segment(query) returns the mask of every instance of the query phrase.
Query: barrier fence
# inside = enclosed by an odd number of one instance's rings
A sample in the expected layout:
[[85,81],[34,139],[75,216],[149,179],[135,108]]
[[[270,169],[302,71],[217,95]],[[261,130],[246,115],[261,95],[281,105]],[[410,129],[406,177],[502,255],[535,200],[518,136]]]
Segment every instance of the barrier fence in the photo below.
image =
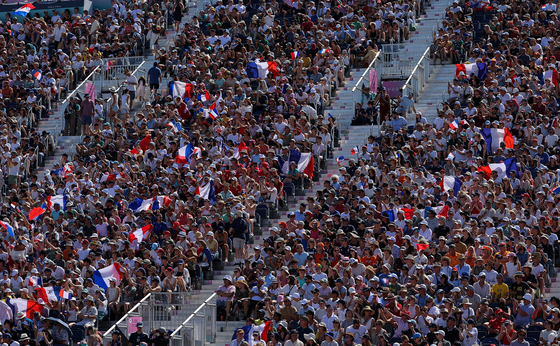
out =
[[175,330],[171,335],[172,342],[176,345],[191,345],[202,346],[207,342],[214,342],[216,334],[216,294],[211,295],[204,303],[198,306],[190,302],[191,293],[179,292],[152,292],[146,296],[108,330],[103,334],[104,344],[110,341],[113,331],[118,330],[127,337],[133,332],[138,321],[142,321],[144,325],[143,332],[149,333],[162,327],[168,330]]

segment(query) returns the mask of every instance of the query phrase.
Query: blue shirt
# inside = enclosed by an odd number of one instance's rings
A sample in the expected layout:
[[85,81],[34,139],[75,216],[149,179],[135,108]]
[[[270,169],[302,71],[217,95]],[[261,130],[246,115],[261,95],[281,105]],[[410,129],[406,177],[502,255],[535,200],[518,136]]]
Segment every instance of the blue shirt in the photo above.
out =
[[466,264],[462,267],[461,268],[459,263],[455,268],[457,268],[459,276],[460,278],[465,272],[468,275],[470,275],[470,271],[471,269],[469,265],[467,264]]
[[158,84],[160,81],[160,77],[162,74],[161,70],[157,67],[154,66],[148,70],[148,75],[149,79],[148,83],[151,84]]
[[530,324],[532,320],[532,316],[535,310],[535,308],[530,304],[527,305],[521,304],[518,307],[518,309],[528,314],[527,316],[523,316],[518,312],[516,316],[514,324],[518,325],[526,325]]
[[298,262],[298,266],[304,266],[307,258],[308,257],[308,253],[307,252],[303,252],[300,254],[296,252],[294,255],[294,260],[295,258]]

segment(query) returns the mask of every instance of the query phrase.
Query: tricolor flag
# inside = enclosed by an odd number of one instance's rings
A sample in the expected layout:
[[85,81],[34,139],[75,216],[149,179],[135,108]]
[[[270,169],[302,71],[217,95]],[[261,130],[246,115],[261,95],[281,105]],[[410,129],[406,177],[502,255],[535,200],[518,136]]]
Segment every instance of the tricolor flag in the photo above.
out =
[[58,203],[60,206],[62,210],[66,210],[66,200],[67,200],[66,196],[62,195],[57,195],[53,196],[47,196],[47,205],[50,210],[54,210],[54,205]]
[[514,171],[516,172],[516,176],[520,178],[520,173],[517,166],[517,157],[513,157],[503,161],[499,163],[494,163],[487,166],[482,166],[478,168],[478,171],[483,172],[485,179],[490,179],[493,171],[496,171],[498,175],[498,179],[502,179],[509,176],[509,172]]
[[252,338],[254,331],[258,332],[260,335],[260,339],[266,343],[269,332],[272,330],[272,321],[267,321],[259,325],[252,324],[244,326],[235,330],[233,336],[231,340],[237,339],[237,331],[240,329],[244,331],[244,340],[248,342],[250,341],[249,338]]
[[210,200],[213,203],[217,202],[216,201],[215,194],[214,181],[210,178],[209,182],[202,186],[198,186],[195,191],[195,194],[206,200]]
[[111,174],[105,173],[107,174],[102,175],[100,179],[100,182],[107,182],[111,181],[116,180],[116,176],[115,174]]
[[216,108],[216,103],[214,103],[206,110],[205,111],[205,118],[209,118],[212,120],[214,120],[219,117],[219,115]]
[[141,211],[150,210],[152,206],[153,200],[154,199],[150,199],[144,200],[140,198],[137,198],[129,204],[129,208],[135,213],[140,213]]
[[253,79],[260,78],[265,79],[268,73],[273,73],[274,77],[278,77],[279,75],[277,63],[273,61],[265,61],[261,62],[258,58],[253,62],[248,62],[246,70],[248,77]]
[[299,2],[296,0],[284,0],[285,3],[289,6],[296,9],[299,9]]
[[401,210],[403,211],[405,215],[405,219],[409,220],[413,218],[414,210],[409,208],[402,208]]
[[34,8],[36,7],[31,4],[25,4],[12,13],[12,15],[17,15],[22,16],[24,17],[28,15],[32,9],[36,9]]
[[458,196],[457,195],[460,190],[462,186],[462,183],[460,179],[456,177],[452,176],[444,176],[444,177],[440,182],[439,184],[443,193],[444,190],[446,192],[450,190],[454,190],[454,196]]
[[53,301],[58,301],[59,299],[55,293],[55,291],[53,287],[36,287],[35,289],[37,292],[37,296],[38,298],[42,298],[44,302]]
[[300,56],[300,51],[294,51],[296,52],[292,52],[291,55],[292,60],[294,60]]
[[149,232],[153,229],[153,225],[150,224],[138,229],[133,232],[132,231],[129,235],[129,240],[131,243],[136,240],[137,242],[141,242],[147,239]]
[[115,278],[117,287],[119,285],[122,277],[122,270],[119,263],[116,262],[111,265],[107,267],[98,270],[93,273],[93,279],[94,283],[104,290],[110,287],[109,280],[111,278]]
[[455,158],[455,155],[451,152],[450,152],[447,157],[446,160],[452,160],[452,162]]
[[189,162],[192,155],[193,150],[193,146],[192,143],[187,144],[187,145],[180,148],[176,157],[175,158],[175,162],[183,164],[185,164]]
[[16,314],[19,312],[24,312],[29,319],[33,318],[34,311],[41,313],[43,309],[41,305],[36,302],[30,300],[18,298],[13,299],[9,299],[7,303],[15,308]]
[[472,63],[468,64],[456,64],[456,76],[458,79],[460,72],[464,72],[467,77],[474,73],[474,75],[480,79],[480,80],[484,80],[486,77],[487,71],[487,67],[485,63]]
[[240,159],[241,155],[240,157],[242,151],[248,152],[246,145],[243,141],[241,141],[238,147],[234,149],[233,157],[237,159]]
[[278,156],[278,160],[284,174],[288,173],[289,167],[289,162],[295,162],[299,171],[305,174],[312,180],[314,172],[314,159],[312,153],[302,153],[296,150],[292,149],[290,151],[289,160],[285,163],[282,158]]
[[205,90],[204,92],[199,92],[199,94],[197,96],[197,100],[198,100],[204,103],[205,102],[209,100],[210,100],[210,96],[208,92],[208,91]]
[[6,229],[9,235],[9,236],[14,237],[14,231],[12,227],[7,223],[0,221],[0,226],[1,226],[5,229]]
[[457,130],[459,127],[459,122],[456,118],[454,121],[449,124],[449,127],[453,130]]
[[33,75],[38,81],[41,81],[42,77],[42,75],[40,71],[36,71]]
[[72,293],[69,291],[64,291],[62,288],[59,292],[59,297],[65,299],[71,299],[72,297]]
[[551,189],[549,190],[549,194],[553,196],[555,196],[559,194],[560,194],[560,187],[555,187],[557,188]]
[[503,129],[490,128],[492,129],[485,128],[481,129],[481,133],[486,142],[487,148],[489,153],[493,153],[500,147],[500,143],[504,141],[506,148],[513,149],[515,141],[508,128],[507,127]]
[[359,148],[360,147],[356,146],[355,147],[351,149],[351,155],[353,155],[359,153]]
[[46,210],[46,209],[39,207],[35,207],[37,208],[32,209],[29,214],[29,220],[32,221],[36,221]]
[[321,54],[326,54],[330,52],[330,50],[325,48],[322,49],[318,52]]
[[549,78],[554,85],[557,86],[558,84],[558,73],[556,69],[554,68],[548,70],[543,73],[543,80],[547,78]]
[[180,132],[181,128],[179,124],[173,120],[170,122],[166,124],[171,127],[171,130],[175,133],[176,133]]
[[16,212],[21,213],[21,210],[20,209],[15,202],[12,202],[11,204],[12,210],[13,208]]
[[341,156],[336,159],[337,163],[340,163],[344,161],[345,160],[344,156]]
[[172,81],[170,84],[169,91],[169,95],[171,95],[174,99],[179,96],[180,97],[184,100],[186,98],[191,98],[192,96],[193,85],[191,83],[187,83],[178,81]]

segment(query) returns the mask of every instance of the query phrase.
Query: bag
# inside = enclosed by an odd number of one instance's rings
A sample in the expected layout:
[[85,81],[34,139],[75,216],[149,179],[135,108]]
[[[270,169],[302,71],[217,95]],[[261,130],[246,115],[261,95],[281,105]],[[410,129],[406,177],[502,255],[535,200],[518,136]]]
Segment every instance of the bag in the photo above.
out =
[[409,32],[412,32],[417,30],[417,26],[413,23],[410,23],[409,28]]

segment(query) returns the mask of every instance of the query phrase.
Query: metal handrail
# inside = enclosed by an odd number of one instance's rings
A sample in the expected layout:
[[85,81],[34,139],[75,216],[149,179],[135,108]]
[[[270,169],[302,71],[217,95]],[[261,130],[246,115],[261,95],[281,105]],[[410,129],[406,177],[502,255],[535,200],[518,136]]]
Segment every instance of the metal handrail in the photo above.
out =
[[426,56],[429,54],[430,48],[427,48],[416,65],[412,71],[411,75],[409,76],[404,85],[408,85],[414,76],[414,75],[418,69],[421,64],[423,59],[428,57]]
[[358,80],[355,86],[353,87],[352,92],[353,93],[357,89],[361,90],[361,88],[358,88],[358,87],[363,80],[368,71],[371,69],[381,55],[381,51],[378,51],[374,58],[362,75]]
[[174,331],[170,336],[171,339],[175,336],[177,336],[181,329],[186,326],[186,324],[190,322],[196,315],[198,313],[207,305],[209,304],[209,302],[217,297],[217,293],[213,293],[210,297],[193,312],[178,328],[174,330]]
[[[99,65],[72,91],[69,95],[67,95],[66,99],[62,101],[59,107],[60,107],[64,110],[64,105],[68,102],[69,102],[70,97],[75,97],[73,96],[77,94],[81,87],[95,75],[95,73],[99,73],[99,71],[101,67],[101,65]],[[61,119],[61,123],[60,125],[62,129],[64,126],[64,118],[62,115]]]
[[115,323],[103,334],[103,338],[110,336],[115,328],[120,324],[128,319],[130,314],[136,311],[145,301],[149,300],[152,294],[153,293],[150,293],[147,295],[129,310],[130,311],[126,314],[119,320]]

